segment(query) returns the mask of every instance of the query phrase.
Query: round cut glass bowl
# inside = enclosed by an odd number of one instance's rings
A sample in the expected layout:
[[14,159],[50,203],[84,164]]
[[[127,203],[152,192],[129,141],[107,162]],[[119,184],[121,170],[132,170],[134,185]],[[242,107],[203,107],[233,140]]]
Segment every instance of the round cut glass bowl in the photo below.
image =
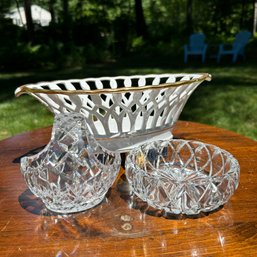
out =
[[195,215],[201,212],[210,212],[225,204],[230,198],[238,187],[240,167],[237,160],[228,152],[216,146],[195,141],[178,140],[162,141],[153,142],[145,144],[131,151],[127,157],[126,162],[126,176],[135,194],[154,208],[162,209],[168,213],[178,214]]
[[85,118],[91,132],[100,144],[111,151],[126,152],[143,143],[163,139],[168,139],[172,138],[172,129],[189,97],[199,84],[205,80],[210,80],[211,76],[205,73],[203,74],[158,74],[111,77],[62,80],[25,85],[17,88],[15,92],[16,96],[26,93],[30,94],[44,104],[55,114],[73,112],[81,113]]

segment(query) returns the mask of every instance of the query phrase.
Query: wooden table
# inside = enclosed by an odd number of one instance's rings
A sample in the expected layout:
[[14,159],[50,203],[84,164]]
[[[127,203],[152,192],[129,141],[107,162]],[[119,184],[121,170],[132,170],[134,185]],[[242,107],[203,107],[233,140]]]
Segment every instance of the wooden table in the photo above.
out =
[[117,181],[104,202],[95,208],[85,212],[71,215],[55,215],[46,210],[39,199],[35,198],[27,188],[19,170],[19,161],[21,156],[40,149],[49,141],[51,128],[40,129],[13,137],[0,142],[0,252],[0,256],[49,256],[118,256],[257,256],[257,142],[229,131],[196,123],[186,122],[178,122],[174,130],[175,137],[202,141],[216,145],[232,153],[239,161],[241,168],[241,175],[239,188],[229,202],[221,209],[208,215],[200,215],[196,218],[180,217],[181,216],[166,217],[159,211],[151,209],[144,203],[129,194],[125,181],[121,178]]

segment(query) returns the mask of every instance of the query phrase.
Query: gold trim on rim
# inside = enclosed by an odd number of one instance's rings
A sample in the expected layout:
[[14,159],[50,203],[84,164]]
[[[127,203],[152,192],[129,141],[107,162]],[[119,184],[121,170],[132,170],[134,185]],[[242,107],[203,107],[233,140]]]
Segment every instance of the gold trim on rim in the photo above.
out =
[[[25,85],[18,87],[15,92],[15,96],[18,97],[23,94],[27,93],[32,94],[38,93],[45,94],[61,94],[66,95],[83,94],[94,95],[92,94],[114,93],[121,93],[137,91],[152,90],[158,89],[162,89],[174,87],[177,87],[190,84],[191,83],[205,81],[203,80],[211,81],[211,75],[207,73],[203,73],[199,78],[195,78],[187,81],[178,81],[171,83],[167,83],[156,85],[148,85],[140,87],[127,87],[111,89],[109,88],[104,89],[84,90],[58,90],[40,89],[30,88]],[[191,75],[189,74],[180,74],[183,75]]]

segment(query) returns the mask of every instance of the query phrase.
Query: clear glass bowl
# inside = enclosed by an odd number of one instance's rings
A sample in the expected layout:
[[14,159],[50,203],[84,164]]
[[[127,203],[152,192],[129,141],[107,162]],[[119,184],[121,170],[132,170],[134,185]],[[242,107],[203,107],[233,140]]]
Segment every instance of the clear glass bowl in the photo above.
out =
[[121,159],[119,154],[113,153],[101,147],[97,142],[89,131],[83,115],[76,113],[62,114],[56,115],[50,142],[42,151],[35,155],[21,158],[21,171],[30,190],[43,201],[46,207],[52,211],[62,213],[71,213],[86,210],[100,203],[115,180],[120,168]]
[[16,96],[26,93],[31,95],[48,107],[55,114],[60,113],[77,112],[82,114],[85,118],[94,137],[106,148],[112,151],[125,152],[143,143],[163,139],[168,139],[172,138],[172,128],[176,122],[188,99],[193,92],[203,81],[212,79],[209,74],[204,73],[202,74],[156,74],[110,77],[61,80],[25,85],[17,88],[15,92]]
[[238,187],[240,167],[237,160],[229,153],[216,146],[195,141],[177,140],[172,140],[168,141],[159,141],[145,144],[131,151],[127,157],[126,162],[126,176],[134,192],[138,197],[147,202],[150,206],[164,210],[169,213],[192,215],[198,214],[201,212],[209,212],[214,210],[226,203]]

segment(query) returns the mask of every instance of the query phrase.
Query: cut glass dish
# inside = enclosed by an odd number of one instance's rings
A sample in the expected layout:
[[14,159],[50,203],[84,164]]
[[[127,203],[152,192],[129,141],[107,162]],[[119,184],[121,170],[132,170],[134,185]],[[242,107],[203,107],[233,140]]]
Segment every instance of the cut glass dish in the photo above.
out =
[[149,75],[143,75],[95,78],[62,80],[26,85],[17,88],[15,92],[16,96],[26,93],[31,95],[48,107],[50,111],[57,114],[62,113],[77,112],[82,114],[85,118],[91,132],[97,140],[106,148],[112,151],[125,152],[145,142],[154,141],[160,139],[169,139],[173,137],[171,131],[189,97],[201,82],[212,79],[209,74],[151,74]]
[[145,144],[131,151],[127,157],[126,162],[126,175],[133,191],[137,196],[148,203],[152,207],[166,211],[167,213],[193,215],[203,212],[210,212],[225,204],[230,198],[238,187],[240,167],[237,160],[228,152],[216,146],[195,141],[178,140],[160,141]]
[[85,210],[95,206],[101,202],[108,190],[113,184],[120,169],[120,154],[113,153],[101,147],[97,142],[89,131],[83,115],[76,113],[60,114],[56,115],[50,142],[42,151],[35,155],[21,158],[21,171],[29,188],[37,197],[41,198],[47,208],[55,212],[64,213],[71,213]]

